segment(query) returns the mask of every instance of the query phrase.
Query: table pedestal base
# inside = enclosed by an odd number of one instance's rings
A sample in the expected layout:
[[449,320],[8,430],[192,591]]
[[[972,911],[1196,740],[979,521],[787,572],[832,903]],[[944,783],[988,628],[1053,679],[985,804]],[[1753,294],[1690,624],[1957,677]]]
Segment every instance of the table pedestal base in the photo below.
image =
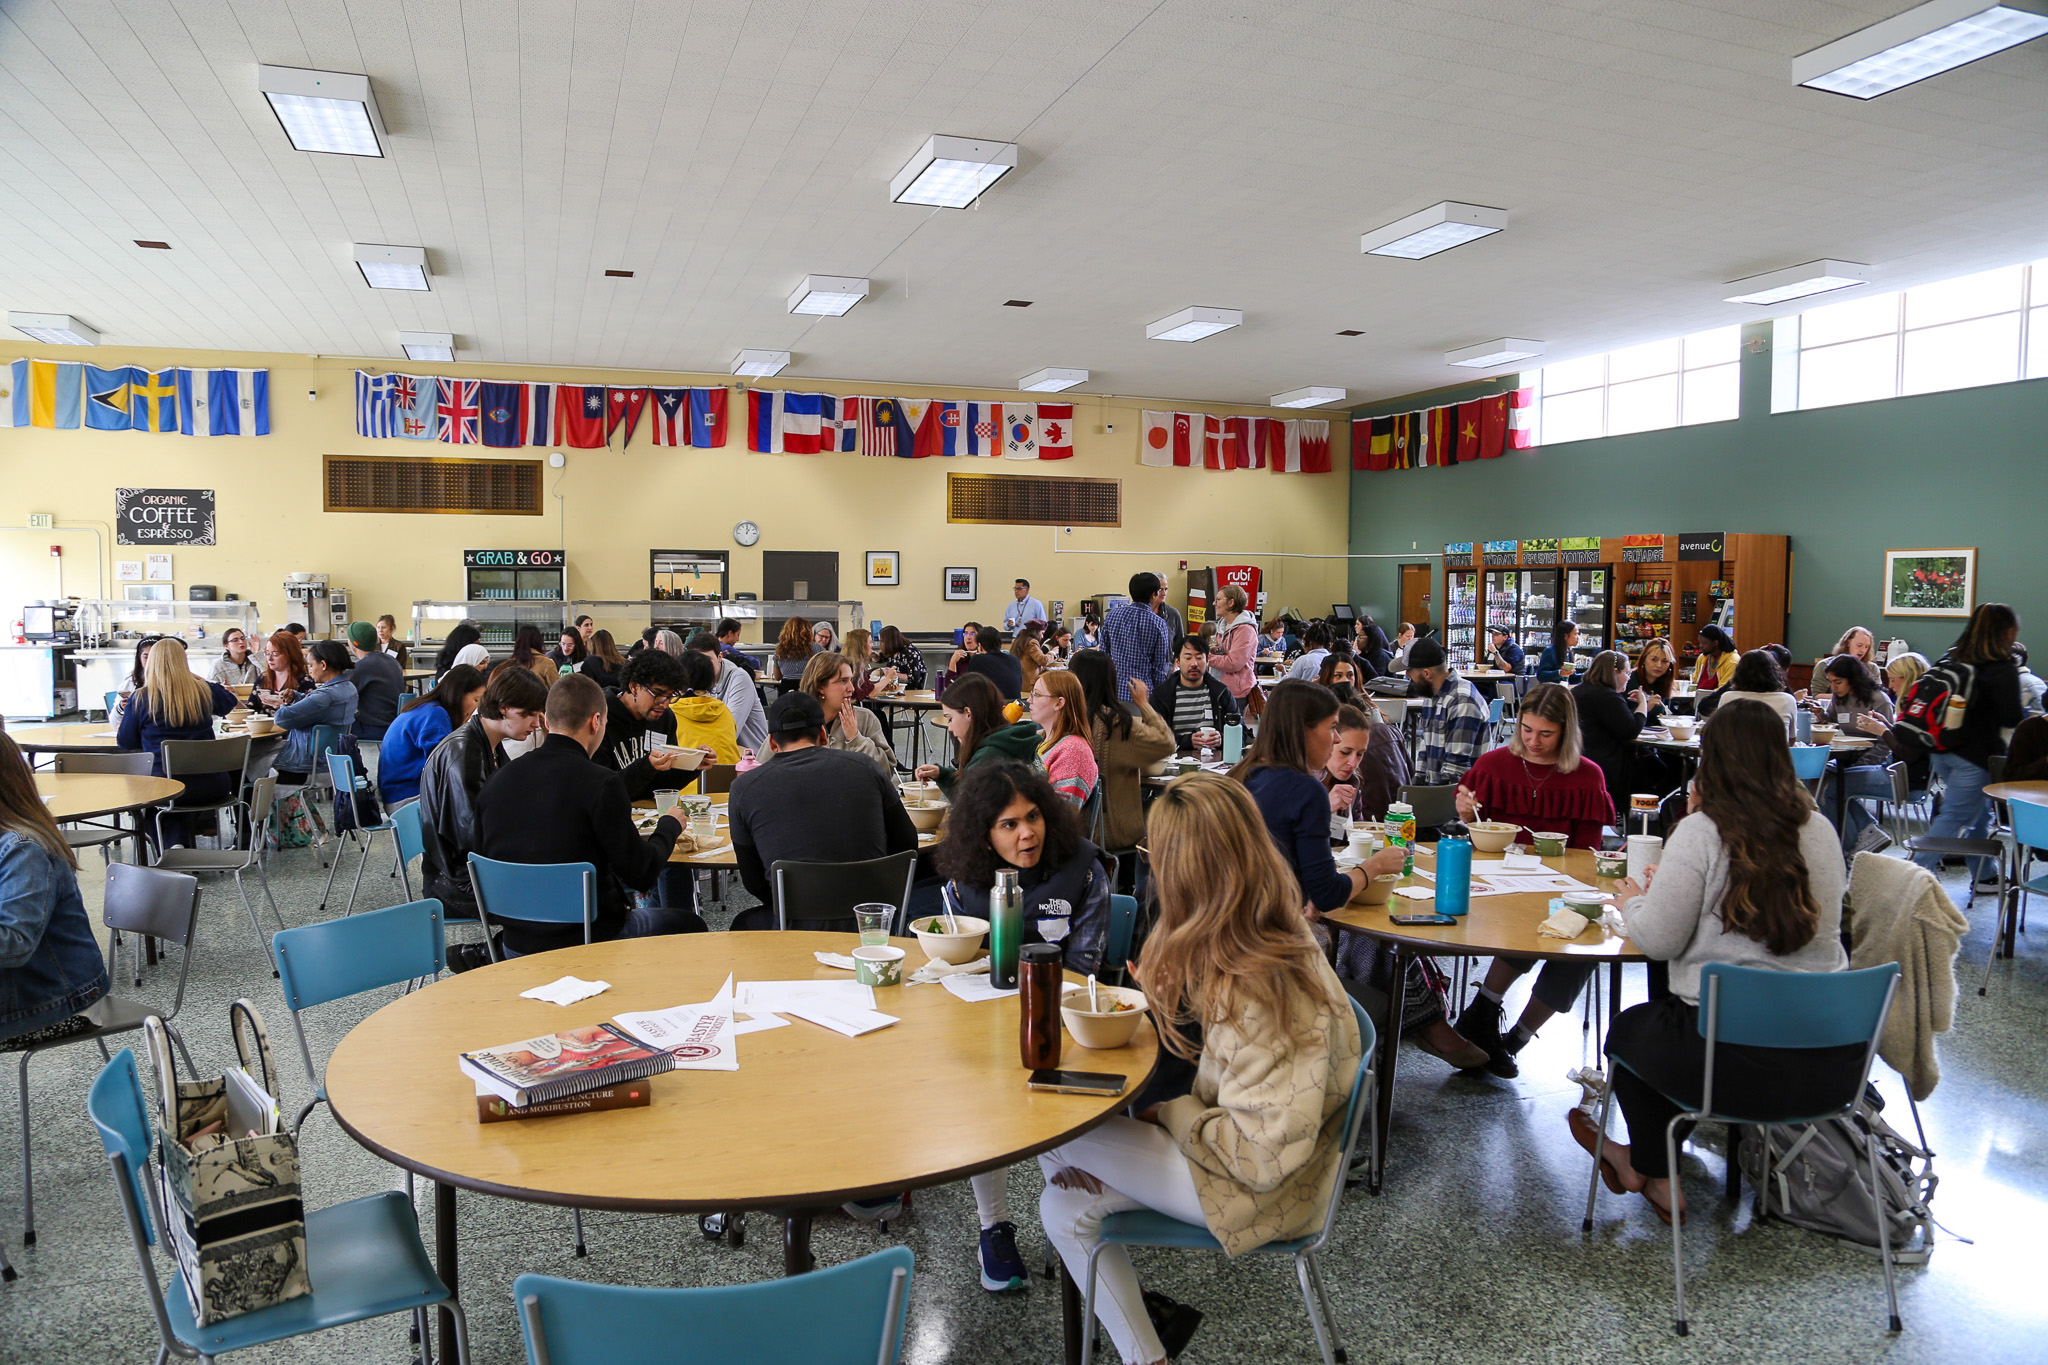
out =
[[790,1211],[784,1215],[784,1276],[795,1276],[811,1272],[815,1267],[811,1246],[813,1212],[807,1209]]

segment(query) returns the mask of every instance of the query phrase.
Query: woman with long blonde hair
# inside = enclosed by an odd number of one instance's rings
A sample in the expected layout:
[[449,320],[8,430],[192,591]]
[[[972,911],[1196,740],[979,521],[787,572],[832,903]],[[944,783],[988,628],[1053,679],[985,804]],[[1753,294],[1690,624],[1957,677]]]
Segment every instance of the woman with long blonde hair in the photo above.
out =
[[[146,666],[143,686],[132,695],[122,714],[116,742],[122,750],[146,752],[153,756],[152,773],[165,777],[161,746],[166,740],[213,740],[213,716],[226,714],[237,705],[233,694],[217,683],[203,680],[190,671],[184,641],[168,636],[155,644]],[[223,800],[234,790],[235,775],[228,772],[184,777],[185,789],[172,804],[203,805]],[[190,844],[193,818],[166,814],[160,822],[166,845]]]
[[1077,807],[1084,806],[1099,785],[1100,770],[1090,742],[1090,728],[1085,693],[1080,683],[1069,670],[1049,670],[1039,674],[1027,695],[1029,717],[1046,734],[1037,751],[1055,792]]
[[0,732],[0,946],[0,1052],[89,1030],[93,1023],[80,1013],[109,991],[108,972],[77,887],[76,860],[35,785],[33,773],[13,740]]
[[[1342,1120],[1361,1057],[1361,1040],[1349,1000],[1301,916],[1302,891],[1265,830],[1257,807],[1240,783],[1198,772],[1173,782],[1152,805],[1146,830],[1160,913],[1137,971],[1169,1052],[1199,1062],[1191,1093],[1109,1122],[1039,1158],[1048,1182],[1040,1200],[1041,1223],[1074,1278],[1082,1279],[1106,1214],[1148,1208],[1208,1229],[1230,1256],[1318,1230],[1341,1160]],[[1125,1361],[1149,1365],[1167,1359],[1126,1252],[1113,1246],[1098,1257],[1096,1315]],[[1183,1025],[1200,1029],[1199,1051],[1182,1033]]]
[[1676,657],[1667,639],[1658,637],[1644,643],[1637,657],[1636,666],[1620,690],[1626,695],[1641,692],[1653,698],[1653,710],[1661,703],[1668,703],[1677,674]]

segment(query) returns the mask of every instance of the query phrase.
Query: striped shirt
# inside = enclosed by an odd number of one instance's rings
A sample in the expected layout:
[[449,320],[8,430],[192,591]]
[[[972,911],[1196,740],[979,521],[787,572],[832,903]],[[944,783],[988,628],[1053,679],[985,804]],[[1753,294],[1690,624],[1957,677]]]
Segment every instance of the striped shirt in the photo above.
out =
[[1210,695],[1206,687],[1194,686],[1173,689],[1174,699],[1173,712],[1169,719],[1175,735],[1187,735],[1210,726],[1214,718]]

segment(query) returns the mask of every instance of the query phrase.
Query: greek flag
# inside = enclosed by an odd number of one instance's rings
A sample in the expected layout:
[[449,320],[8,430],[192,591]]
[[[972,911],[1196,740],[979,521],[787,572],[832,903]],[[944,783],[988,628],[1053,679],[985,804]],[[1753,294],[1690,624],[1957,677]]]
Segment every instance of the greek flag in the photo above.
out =
[[397,434],[392,402],[392,374],[374,375],[359,370],[355,373],[356,431],[360,437],[392,437]]

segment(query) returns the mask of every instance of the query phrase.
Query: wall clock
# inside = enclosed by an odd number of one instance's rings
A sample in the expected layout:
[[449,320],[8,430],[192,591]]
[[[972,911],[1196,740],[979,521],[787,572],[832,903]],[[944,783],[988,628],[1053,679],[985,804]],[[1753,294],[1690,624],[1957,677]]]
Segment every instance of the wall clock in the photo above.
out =
[[753,547],[760,538],[760,529],[757,524],[749,520],[743,520],[734,527],[733,534],[736,543],[743,547]]

